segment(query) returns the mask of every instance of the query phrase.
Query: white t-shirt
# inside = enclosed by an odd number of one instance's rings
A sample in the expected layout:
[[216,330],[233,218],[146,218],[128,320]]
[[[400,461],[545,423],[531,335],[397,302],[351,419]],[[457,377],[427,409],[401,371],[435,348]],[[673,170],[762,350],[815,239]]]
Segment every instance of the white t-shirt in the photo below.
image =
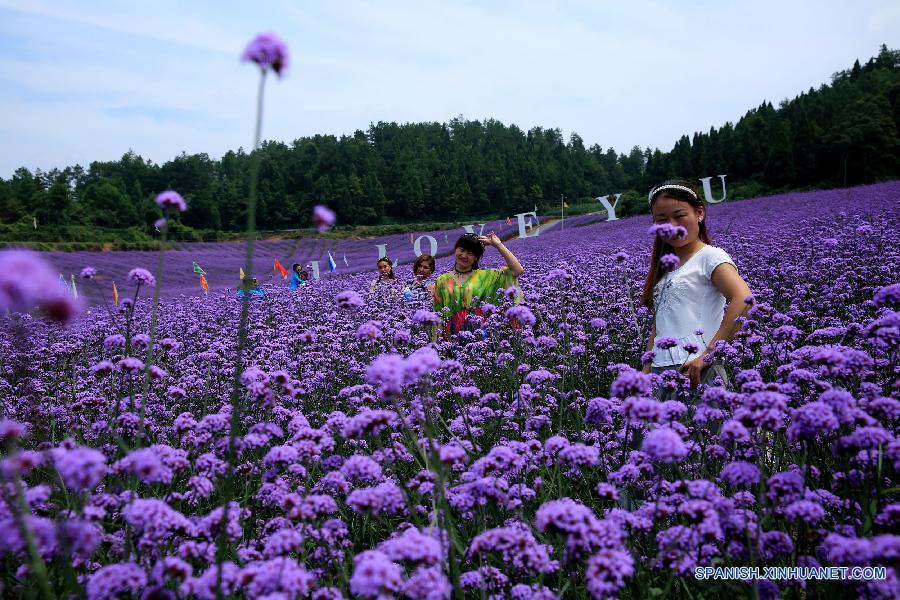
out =
[[[710,245],[705,245],[676,270],[666,273],[654,287],[653,302],[655,311],[656,335],[653,348],[655,355],[652,363],[653,367],[680,365],[700,355],[722,324],[726,299],[710,280],[714,270],[722,263],[735,264],[724,250]],[[679,344],[669,349],[660,349],[655,344],[662,337],[675,338]],[[682,347],[687,341],[696,344],[700,349],[692,354]],[[698,329],[703,331],[702,335],[697,334]]]

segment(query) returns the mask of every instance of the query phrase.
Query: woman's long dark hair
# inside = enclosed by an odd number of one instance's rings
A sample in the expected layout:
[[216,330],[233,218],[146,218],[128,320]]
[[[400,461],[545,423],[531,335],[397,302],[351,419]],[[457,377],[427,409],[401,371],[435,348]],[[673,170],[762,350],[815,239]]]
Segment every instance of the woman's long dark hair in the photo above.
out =
[[[650,197],[650,204],[651,212],[653,204],[659,197],[666,196],[689,204],[696,209],[704,208],[704,219],[699,222],[699,239],[706,244],[711,244],[706,225],[706,204],[693,182],[685,179],[678,178],[665,181],[654,188]],[[649,270],[641,293],[640,303],[647,308],[653,308],[653,289],[661,277],[660,260],[664,255],[674,253],[674,248],[660,237],[656,236],[654,241]],[[694,195],[681,189],[665,188],[670,185],[675,185],[685,187],[693,191]]]
[[454,249],[461,248],[473,254],[476,258],[473,264],[473,270],[479,269],[479,260],[483,255],[485,249],[481,242],[478,241],[478,236],[473,233],[466,233],[459,237],[455,243]]
[[385,276],[379,273],[379,278],[398,279],[394,273],[393,268],[393,264],[391,260],[385,257],[384,257],[377,260],[376,266],[385,261],[390,267],[388,274]]

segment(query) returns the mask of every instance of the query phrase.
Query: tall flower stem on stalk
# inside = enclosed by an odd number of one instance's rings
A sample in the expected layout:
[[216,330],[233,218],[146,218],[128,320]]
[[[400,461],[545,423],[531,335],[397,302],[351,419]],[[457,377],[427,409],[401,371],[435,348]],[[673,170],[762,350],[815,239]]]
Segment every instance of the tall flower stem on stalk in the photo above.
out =
[[[235,459],[235,440],[241,416],[242,401],[240,377],[244,369],[243,354],[247,343],[249,314],[250,292],[253,278],[252,266],[256,228],[256,197],[259,162],[258,148],[260,144],[264,90],[266,72],[262,71],[258,91],[254,151],[251,159],[247,217],[247,240],[244,271],[245,275],[242,285],[243,291],[239,324],[239,331],[232,397],[232,415],[228,451],[230,468],[229,477],[231,477]],[[231,487],[229,482],[229,497]]]
[[264,87],[266,74],[263,70],[260,79],[258,94],[254,150],[251,159],[247,217],[247,240],[240,312],[233,387],[231,397],[231,419],[227,452],[228,468],[225,484],[223,526],[218,539],[216,559],[217,563],[217,598],[222,597],[222,571],[227,529],[224,524],[228,522],[230,503],[234,496],[233,492],[236,462],[236,442],[243,410],[243,396],[241,388],[241,376],[244,370],[243,354],[247,344],[249,315],[250,291],[253,279],[252,266],[256,224],[255,216],[257,181],[259,169],[259,159],[258,150],[260,142]]
[[[420,451],[425,465],[426,470],[430,471],[436,478],[436,483],[432,497],[432,508],[434,523],[442,539],[442,532],[446,531],[450,542],[447,549],[448,570],[451,579],[455,598],[462,598],[462,590],[459,584],[459,562],[457,555],[461,558],[465,555],[465,547],[459,539],[457,525],[452,516],[452,510],[446,498],[447,479],[439,457],[437,453],[437,443],[435,435],[432,410],[425,403],[425,420],[423,431],[426,437],[427,449],[423,450],[417,443],[416,448]],[[425,396],[431,399],[432,393],[430,378]],[[414,433],[411,438],[415,440]]]
[[232,410],[227,454],[228,466],[224,492],[223,523],[217,542],[216,561],[217,569],[216,598],[222,598],[222,568],[225,557],[225,549],[230,503],[234,496],[234,486],[236,459],[236,440],[242,416],[242,391],[241,376],[244,370],[243,355],[248,336],[250,290],[253,278],[252,269],[253,250],[256,232],[256,196],[260,157],[258,151],[260,145],[266,75],[269,69],[279,75],[287,65],[287,48],[281,40],[272,34],[260,34],[245,49],[242,58],[259,64],[261,72],[257,96],[257,110],[253,151],[251,158],[247,213],[247,240],[242,297],[231,402]]
[[163,272],[165,252],[167,237],[167,227],[161,227],[162,237],[159,254],[156,280],[151,311],[150,338],[148,352],[146,358],[140,405],[139,406],[139,429],[140,435],[136,446],[141,447],[146,439],[145,416],[147,398],[149,393],[151,374],[150,368],[154,364],[155,356],[155,348],[158,319],[158,308],[160,293],[163,281]]
[[[12,480],[15,498],[11,498],[4,492],[3,499],[11,509],[13,519],[25,544],[29,559],[29,568],[37,580],[40,592],[40,597],[47,599],[54,598],[50,585],[46,566],[38,550],[35,537],[28,523],[28,519],[31,513],[23,492],[21,479],[16,474]],[[6,478],[0,477],[0,482],[4,482]]]

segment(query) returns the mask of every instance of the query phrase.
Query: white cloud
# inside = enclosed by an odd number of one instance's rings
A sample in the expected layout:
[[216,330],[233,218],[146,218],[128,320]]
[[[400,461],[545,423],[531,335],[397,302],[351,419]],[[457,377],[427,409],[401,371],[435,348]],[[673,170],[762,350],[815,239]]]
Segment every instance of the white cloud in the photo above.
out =
[[250,146],[257,74],[237,59],[244,45],[257,31],[274,30],[288,41],[293,61],[285,79],[268,82],[264,136],[288,141],[314,133],[351,133],[375,121],[446,121],[462,113],[467,118],[494,118],[526,129],[536,125],[579,132],[587,144],[598,143],[625,153],[634,144],[669,149],[679,136],[735,120],[765,99],[776,102],[828,81],[831,73],[875,53],[880,42],[898,46],[895,3],[762,2],[748,3],[590,2],[366,2],[233,4],[223,3],[92,3],[0,1],[0,51],[0,112],[16,117],[0,122],[4,145],[0,160],[0,176],[19,166],[48,168],[116,158],[129,148],[160,163],[185,150],[218,156],[227,150]]

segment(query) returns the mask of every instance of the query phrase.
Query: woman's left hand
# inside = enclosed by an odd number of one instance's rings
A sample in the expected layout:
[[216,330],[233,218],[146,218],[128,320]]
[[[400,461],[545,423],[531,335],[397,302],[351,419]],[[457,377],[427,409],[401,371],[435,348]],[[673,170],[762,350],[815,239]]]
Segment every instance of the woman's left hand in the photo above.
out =
[[691,383],[691,387],[697,387],[701,381],[703,371],[711,365],[703,361],[703,355],[701,355],[683,364],[678,371],[688,376]]
[[502,243],[501,239],[497,235],[493,230],[486,236],[479,236],[478,241],[487,246],[499,247]]

